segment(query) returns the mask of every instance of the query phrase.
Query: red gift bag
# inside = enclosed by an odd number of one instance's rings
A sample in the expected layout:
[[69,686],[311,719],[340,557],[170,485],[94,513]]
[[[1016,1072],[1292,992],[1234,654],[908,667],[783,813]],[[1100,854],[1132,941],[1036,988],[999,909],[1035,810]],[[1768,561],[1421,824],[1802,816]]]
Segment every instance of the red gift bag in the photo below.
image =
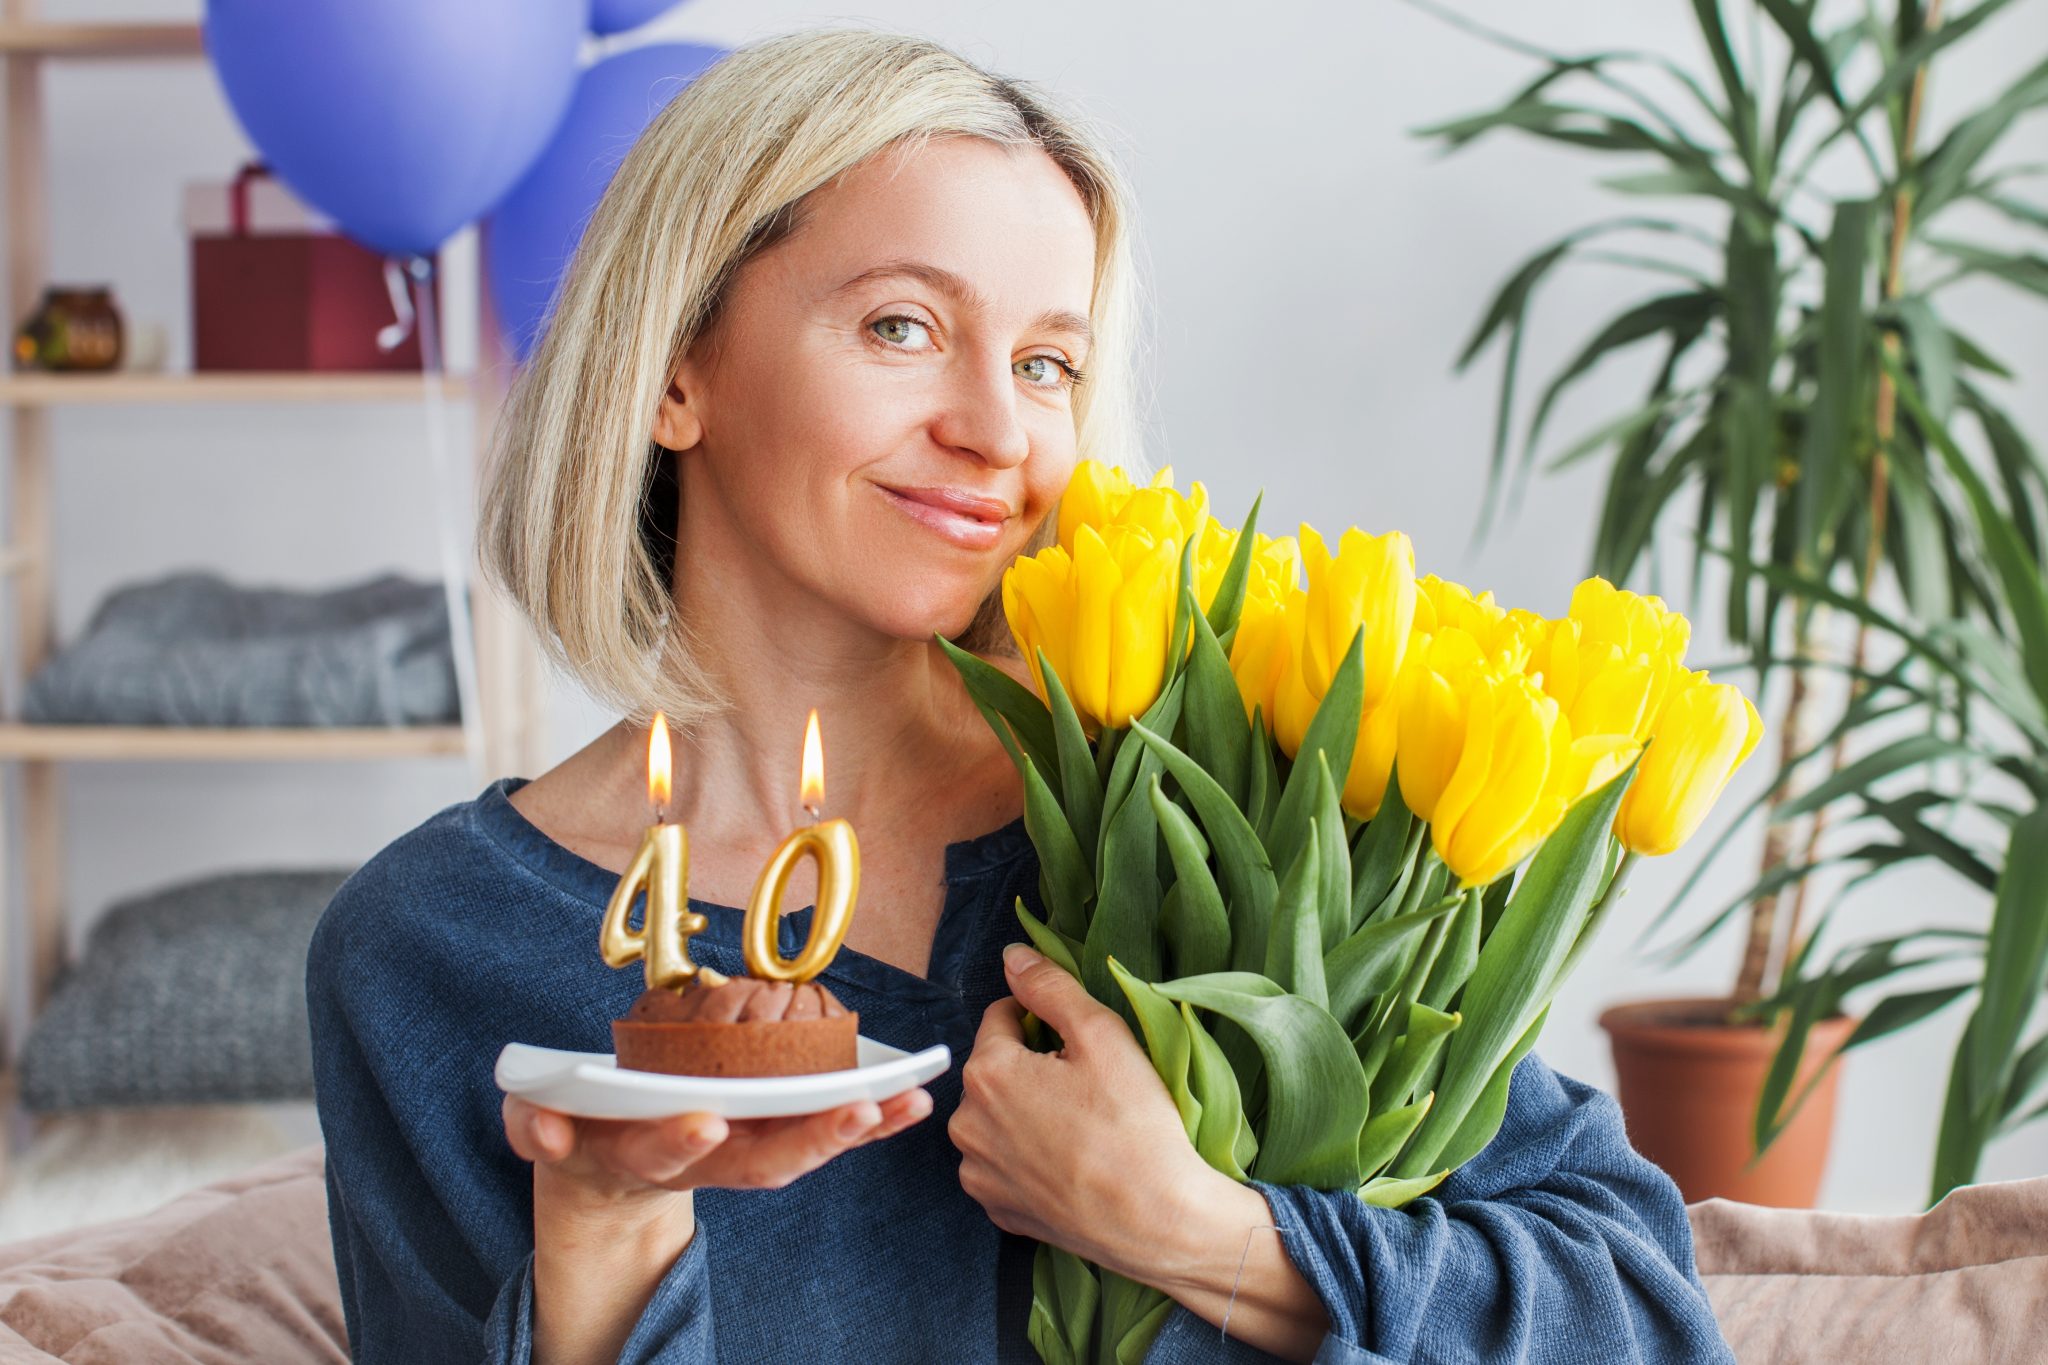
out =
[[249,163],[229,183],[187,185],[184,222],[191,241],[193,368],[202,371],[420,371],[422,358],[413,310],[418,294],[399,267],[337,231],[333,224],[299,201],[260,163]]

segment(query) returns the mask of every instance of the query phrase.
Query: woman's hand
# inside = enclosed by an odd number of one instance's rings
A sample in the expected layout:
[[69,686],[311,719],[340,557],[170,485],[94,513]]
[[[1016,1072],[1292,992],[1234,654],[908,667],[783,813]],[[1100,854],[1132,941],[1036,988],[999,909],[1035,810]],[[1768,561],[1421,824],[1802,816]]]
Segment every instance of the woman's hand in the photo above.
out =
[[535,1164],[538,1178],[575,1186],[594,1201],[609,1202],[700,1187],[780,1188],[847,1150],[898,1133],[932,1112],[929,1092],[918,1087],[880,1103],[861,1101],[807,1116],[728,1120],[713,1113],[690,1113],[657,1120],[595,1120],[539,1107],[510,1094],[501,1105],[507,1138],[515,1153]]
[[[1170,1264],[1182,1213],[1219,1183],[1238,1193],[1237,1185],[1205,1163],[1189,1141],[1173,1100],[1123,1018],[1093,997],[1059,965],[1017,944],[1005,952],[1005,969],[1014,995],[990,1005],[962,1074],[964,1098],[949,1123],[949,1137],[962,1152],[961,1185],[1003,1230],[1048,1242],[1142,1282],[1159,1285],[1178,1268]],[[1026,1009],[1057,1031],[1065,1046],[1057,1053],[1033,1053],[1025,1042],[1021,1020]]]

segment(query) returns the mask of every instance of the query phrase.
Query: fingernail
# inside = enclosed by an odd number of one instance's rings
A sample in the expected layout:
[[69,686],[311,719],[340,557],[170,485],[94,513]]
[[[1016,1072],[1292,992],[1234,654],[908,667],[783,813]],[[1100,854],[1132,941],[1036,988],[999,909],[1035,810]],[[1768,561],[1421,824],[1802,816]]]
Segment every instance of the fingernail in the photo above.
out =
[[1021,973],[1042,960],[1042,956],[1024,943],[1013,943],[1004,950],[1005,969],[1013,973]]

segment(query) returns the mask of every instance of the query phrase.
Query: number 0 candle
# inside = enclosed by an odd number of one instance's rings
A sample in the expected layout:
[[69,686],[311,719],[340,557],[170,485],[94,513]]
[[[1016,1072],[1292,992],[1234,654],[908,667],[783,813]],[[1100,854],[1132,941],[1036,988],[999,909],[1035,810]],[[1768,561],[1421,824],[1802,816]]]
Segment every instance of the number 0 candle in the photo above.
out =
[[[743,951],[748,972],[757,978],[798,982],[813,979],[829,964],[844,941],[855,908],[859,877],[859,851],[851,825],[844,819],[821,820],[824,774],[817,710],[809,711],[802,757],[801,802],[816,823],[795,830],[778,848],[761,873],[745,916]],[[796,958],[783,959],[778,948],[778,927],[786,884],[799,859],[812,856],[817,866],[818,887],[810,933]]]

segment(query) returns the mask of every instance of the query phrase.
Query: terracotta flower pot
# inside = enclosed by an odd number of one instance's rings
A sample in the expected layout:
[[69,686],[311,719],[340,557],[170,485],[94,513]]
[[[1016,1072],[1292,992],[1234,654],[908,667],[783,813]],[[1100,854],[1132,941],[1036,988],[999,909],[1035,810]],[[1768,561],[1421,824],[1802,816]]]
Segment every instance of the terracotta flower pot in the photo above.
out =
[[[1839,1067],[1832,1068],[1794,1120],[1753,1166],[1752,1124],[1758,1096],[1783,1029],[1726,1024],[1727,999],[1671,999],[1624,1003],[1605,1010],[1598,1023],[1611,1037],[1619,1095],[1632,1145],[1671,1175],[1688,1202],[1714,1197],[1777,1207],[1809,1208],[1817,1198],[1831,1139]],[[1838,1015],[1813,1025],[1792,1093],[1795,1097],[1818,1065],[1847,1037],[1857,1021]]]

